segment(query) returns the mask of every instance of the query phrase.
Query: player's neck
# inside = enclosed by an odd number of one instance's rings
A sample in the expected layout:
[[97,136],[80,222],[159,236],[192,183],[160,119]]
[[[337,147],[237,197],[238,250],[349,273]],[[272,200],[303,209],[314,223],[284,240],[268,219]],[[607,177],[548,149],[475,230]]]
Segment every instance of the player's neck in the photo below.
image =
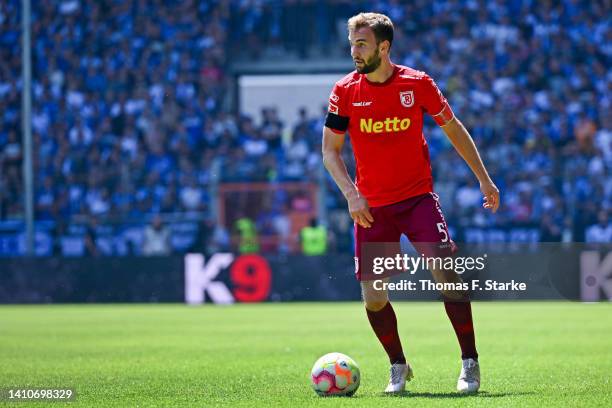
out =
[[373,72],[366,74],[368,81],[375,83],[383,83],[389,79],[393,75],[395,67],[389,59],[383,59],[380,66]]

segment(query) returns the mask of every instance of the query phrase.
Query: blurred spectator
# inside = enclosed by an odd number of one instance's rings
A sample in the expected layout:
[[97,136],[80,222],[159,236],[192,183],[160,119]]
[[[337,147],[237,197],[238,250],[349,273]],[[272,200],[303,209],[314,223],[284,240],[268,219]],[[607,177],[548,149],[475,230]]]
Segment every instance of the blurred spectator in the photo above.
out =
[[252,219],[251,219],[243,214],[238,216],[238,217],[234,224],[234,228],[237,234],[238,242],[238,250],[241,254],[254,253],[259,252],[259,241],[256,226]]
[[231,250],[231,238],[230,234],[225,226],[218,222],[215,225],[210,243],[209,249],[211,253],[218,252],[226,252]]
[[543,242],[561,242],[562,238],[562,231],[561,226],[557,224],[556,220],[555,220],[548,214],[544,214],[542,218],[540,229],[541,230],[540,241]]
[[210,218],[205,218],[199,223],[198,227],[198,231],[195,239],[191,248],[190,247],[190,252],[195,253],[202,253],[208,256],[211,252],[210,249],[212,245],[213,237],[215,226],[214,220]]
[[327,243],[328,239],[327,235],[327,231],[325,227],[318,224],[317,220],[313,218],[308,226],[304,227],[300,232],[300,238],[302,251],[303,255],[312,256],[324,255],[327,251]]
[[272,225],[274,234],[278,239],[277,251],[282,254],[287,254],[290,250],[292,242],[293,243],[291,234],[292,224],[289,214],[289,204],[283,204],[275,213],[272,219]]
[[97,229],[98,225],[97,219],[95,217],[91,217],[86,228],[84,238],[84,250],[83,254],[87,257],[97,257],[101,255],[101,252],[97,242],[98,238],[98,233]]
[[170,232],[168,228],[163,225],[161,217],[157,214],[152,220],[150,224],[145,228],[143,237],[142,250],[143,255],[148,256],[153,256],[168,255],[171,253],[170,238]]
[[585,242],[592,243],[612,243],[612,224],[608,218],[608,214],[606,210],[601,210],[598,214],[598,223],[587,228]]
[[204,203],[205,193],[203,189],[199,186],[195,178],[189,178],[187,184],[180,189],[179,195],[183,210],[187,212],[198,211],[202,211],[204,207]]

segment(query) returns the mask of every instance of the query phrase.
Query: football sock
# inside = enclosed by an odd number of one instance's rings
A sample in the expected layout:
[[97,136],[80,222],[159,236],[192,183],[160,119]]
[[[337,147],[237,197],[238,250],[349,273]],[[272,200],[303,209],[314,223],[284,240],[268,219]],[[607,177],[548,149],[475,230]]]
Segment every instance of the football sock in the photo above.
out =
[[462,353],[462,359],[472,358],[477,360],[478,356],[476,349],[471,307],[471,303],[468,301],[445,301],[444,304],[446,312],[450,320],[456,334]]
[[398,332],[396,316],[390,302],[388,302],[380,311],[371,311],[366,308],[368,318],[372,328],[382,345],[388,355],[391,364],[406,364],[406,360],[403,352],[401,343]]

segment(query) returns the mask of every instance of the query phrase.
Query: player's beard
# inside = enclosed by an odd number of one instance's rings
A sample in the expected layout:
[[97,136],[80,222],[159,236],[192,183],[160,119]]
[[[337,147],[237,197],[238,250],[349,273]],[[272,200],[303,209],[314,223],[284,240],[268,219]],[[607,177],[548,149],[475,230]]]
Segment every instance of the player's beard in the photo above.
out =
[[377,47],[374,55],[366,61],[364,61],[363,65],[360,69],[355,62],[356,71],[361,74],[368,74],[375,71],[381,64],[381,59],[379,55],[379,51]]

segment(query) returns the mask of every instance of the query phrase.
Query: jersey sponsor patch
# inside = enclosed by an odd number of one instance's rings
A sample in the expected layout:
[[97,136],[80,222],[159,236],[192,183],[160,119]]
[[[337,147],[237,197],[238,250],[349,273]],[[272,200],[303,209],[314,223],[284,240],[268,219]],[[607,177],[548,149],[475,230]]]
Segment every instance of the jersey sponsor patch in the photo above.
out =
[[414,92],[411,90],[407,91],[404,91],[399,93],[400,99],[401,104],[405,107],[410,107],[414,105]]
[[362,107],[370,106],[372,103],[372,101],[365,101],[361,102],[353,102],[352,104],[353,106]]
[[404,118],[394,117],[392,118],[388,117],[383,120],[379,121],[375,121],[371,118],[360,118],[360,132],[365,134],[378,133],[385,133],[398,132],[407,130],[410,126],[411,122],[410,118]]
[[334,105],[334,104],[330,102],[329,104],[328,111],[331,113],[338,114],[339,110],[337,105]]
[[329,98],[332,102],[336,102],[336,104],[339,100],[339,96],[337,95],[332,91]]

